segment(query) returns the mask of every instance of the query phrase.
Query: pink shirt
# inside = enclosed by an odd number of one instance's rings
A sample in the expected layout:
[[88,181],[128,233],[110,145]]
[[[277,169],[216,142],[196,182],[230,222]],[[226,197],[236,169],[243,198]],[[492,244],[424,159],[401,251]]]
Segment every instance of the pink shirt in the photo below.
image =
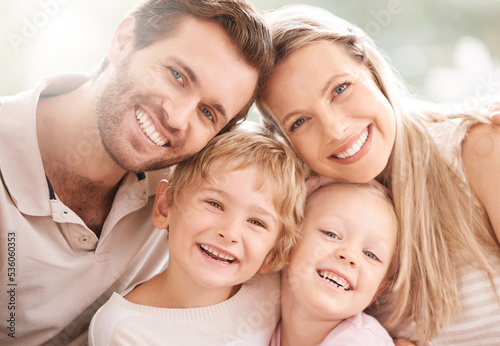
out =
[[[334,328],[318,346],[351,346],[355,345],[370,346],[383,346],[394,345],[393,340],[388,333],[376,319],[371,316],[361,312],[356,315],[349,318],[340,323],[336,328]],[[281,322],[277,327],[271,339],[270,346],[280,346],[281,342]]]

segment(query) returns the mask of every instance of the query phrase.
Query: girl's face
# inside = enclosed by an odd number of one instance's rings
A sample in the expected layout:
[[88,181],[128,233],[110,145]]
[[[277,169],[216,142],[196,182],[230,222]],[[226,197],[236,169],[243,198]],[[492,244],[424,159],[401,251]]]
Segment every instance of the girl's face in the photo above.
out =
[[387,284],[386,276],[395,250],[397,231],[397,222],[394,213],[384,198],[370,191],[332,185],[323,187],[313,194],[308,201],[301,237],[292,254],[283,285],[290,293],[286,298],[291,298],[294,305],[310,317],[331,321],[340,321],[364,310]]
[[385,168],[389,159],[395,139],[395,115],[390,103],[380,90],[365,67],[348,56],[342,47],[328,41],[319,41],[300,48],[279,65],[264,87],[262,100],[274,115],[291,141],[296,150],[309,167],[318,173],[330,177],[343,179],[355,182],[366,182],[378,176]]

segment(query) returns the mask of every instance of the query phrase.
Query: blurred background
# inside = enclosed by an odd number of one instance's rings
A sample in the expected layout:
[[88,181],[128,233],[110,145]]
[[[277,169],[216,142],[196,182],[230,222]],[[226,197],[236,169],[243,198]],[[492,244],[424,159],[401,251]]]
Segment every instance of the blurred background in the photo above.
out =
[[[500,0],[479,0],[473,1],[451,0],[285,0],[250,0],[261,13],[292,3],[304,3],[325,8],[357,25],[369,33],[386,53],[407,82],[427,99],[449,101],[462,109],[493,100],[500,100]],[[76,72],[91,73],[97,67],[107,48],[108,43],[117,24],[138,1],[134,0],[29,0],[4,1],[0,1],[0,95],[14,94],[33,87],[39,79],[49,74],[60,72]]]

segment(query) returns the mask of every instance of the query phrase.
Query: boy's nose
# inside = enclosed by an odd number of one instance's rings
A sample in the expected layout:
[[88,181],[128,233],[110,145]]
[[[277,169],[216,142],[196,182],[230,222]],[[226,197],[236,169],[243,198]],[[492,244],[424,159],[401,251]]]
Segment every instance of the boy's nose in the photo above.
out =
[[228,242],[232,244],[236,244],[240,242],[240,233],[237,229],[233,222],[223,226],[218,229],[218,236]]
[[357,263],[357,259],[352,250],[351,250],[346,247],[342,247],[344,248],[340,248],[337,252],[337,258],[344,262],[348,264],[352,267],[356,267]]

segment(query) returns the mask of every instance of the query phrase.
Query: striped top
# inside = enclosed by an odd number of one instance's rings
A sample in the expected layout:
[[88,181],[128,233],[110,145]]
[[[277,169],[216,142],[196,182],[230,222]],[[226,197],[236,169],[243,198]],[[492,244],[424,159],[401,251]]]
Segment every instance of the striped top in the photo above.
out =
[[[496,290],[496,295],[487,273],[472,266],[463,267],[459,271],[459,281],[460,287],[459,294],[461,303],[462,313],[455,317],[448,327],[442,329],[430,344],[434,346],[447,345],[462,346],[500,345],[500,249],[497,254],[491,254],[490,258],[493,268],[499,269],[494,275],[494,282]],[[461,156],[462,141],[465,137],[467,129],[458,129],[454,126],[446,126],[446,132],[442,127],[436,132],[440,135],[434,137],[443,155],[457,172],[461,178],[465,180],[465,176]]]

